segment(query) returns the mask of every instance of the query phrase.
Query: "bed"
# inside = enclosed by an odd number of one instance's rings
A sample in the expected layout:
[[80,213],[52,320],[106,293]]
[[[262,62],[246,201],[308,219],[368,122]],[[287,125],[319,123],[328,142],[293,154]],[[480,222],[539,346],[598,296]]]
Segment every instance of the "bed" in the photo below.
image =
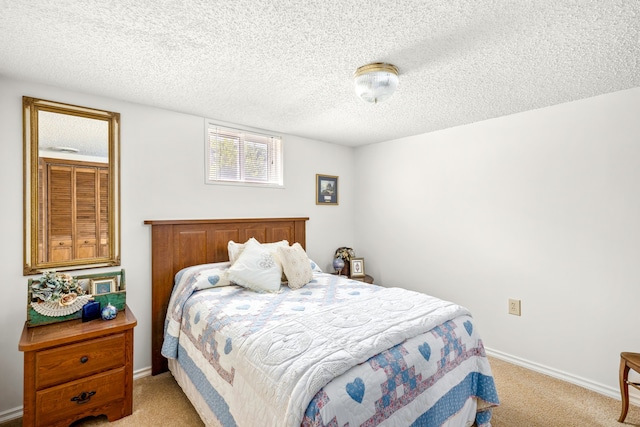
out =
[[[206,425],[223,426],[445,426],[490,426],[491,410],[498,405],[498,398],[483,344],[469,311],[455,304],[403,289],[381,287],[327,273],[306,257],[305,218],[257,218],[257,219],[146,221],[152,228],[152,374],[158,374],[170,370]],[[219,279],[237,273],[240,260],[229,263],[230,242],[246,242],[245,259],[251,251],[272,250],[285,240],[287,249],[277,249],[279,254],[293,253],[304,258],[310,272],[303,285],[283,286],[273,292],[257,292],[248,286],[239,286]]]

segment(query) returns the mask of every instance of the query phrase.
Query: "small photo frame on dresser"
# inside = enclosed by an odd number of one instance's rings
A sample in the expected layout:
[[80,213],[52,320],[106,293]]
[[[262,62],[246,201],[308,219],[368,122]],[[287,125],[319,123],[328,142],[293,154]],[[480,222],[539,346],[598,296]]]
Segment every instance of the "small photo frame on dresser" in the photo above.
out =
[[116,292],[117,288],[116,278],[112,277],[110,278],[105,278],[91,279],[90,284],[90,293],[93,295],[97,295],[109,293]]
[[364,258],[352,258],[350,261],[350,277],[353,278],[361,278],[365,277],[365,275]]

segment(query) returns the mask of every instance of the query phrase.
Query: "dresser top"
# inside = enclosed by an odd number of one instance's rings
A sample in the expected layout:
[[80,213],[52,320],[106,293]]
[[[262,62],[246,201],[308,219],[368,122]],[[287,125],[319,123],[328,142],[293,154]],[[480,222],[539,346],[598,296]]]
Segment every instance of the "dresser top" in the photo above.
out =
[[119,312],[115,319],[106,321],[99,319],[84,322],[80,319],[39,326],[29,327],[25,324],[19,344],[19,351],[32,351],[67,344],[92,338],[116,333],[130,329],[137,325],[137,320],[131,310],[125,305],[125,309]]

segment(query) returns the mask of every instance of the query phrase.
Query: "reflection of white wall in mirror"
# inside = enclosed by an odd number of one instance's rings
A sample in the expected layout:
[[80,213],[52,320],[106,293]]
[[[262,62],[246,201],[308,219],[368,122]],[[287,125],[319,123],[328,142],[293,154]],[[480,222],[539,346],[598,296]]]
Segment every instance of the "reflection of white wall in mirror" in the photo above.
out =
[[[44,157],[52,157],[59,158],[63,154],[65,159],[71,159],[72,153],[66,153],[58,148],[65,147],[78,150],[78,154],[103,159],[98,161],[106,162],[108,157],[109,133],[107,121],[39,110],[38,117],[39,141],[40,155]],[[46,153],[41,152],[46,149]]]

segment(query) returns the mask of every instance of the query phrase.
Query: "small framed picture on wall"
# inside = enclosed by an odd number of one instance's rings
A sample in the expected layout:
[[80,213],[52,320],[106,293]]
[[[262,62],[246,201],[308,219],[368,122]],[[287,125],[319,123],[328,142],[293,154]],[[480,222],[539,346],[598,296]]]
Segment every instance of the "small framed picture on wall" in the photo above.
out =
[[355,278],[365,277],[364,258],[352,258],[350,261],[350,277]]
[[338,176],[316,174],[316,204],[321,205],[338,205]]

